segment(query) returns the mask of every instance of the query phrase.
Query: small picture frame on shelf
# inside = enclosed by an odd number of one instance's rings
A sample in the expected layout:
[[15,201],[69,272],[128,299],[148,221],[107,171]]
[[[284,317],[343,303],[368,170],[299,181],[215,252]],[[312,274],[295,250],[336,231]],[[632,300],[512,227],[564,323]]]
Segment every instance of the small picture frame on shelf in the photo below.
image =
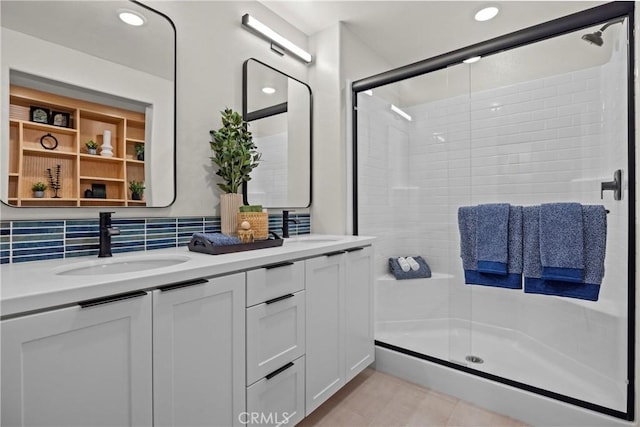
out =
[[66,128],[70,127],[70,113],[56,111],[52,111],[50,117],[51,115],[50,124],[52,125]]
[[50,110],[46,108],[42,107],[34,106],[30,106],[30,121],[38,123],[49,124]]
[[106,199],[106,188],[105,184],[92,183],[91,186],[92,198],[99,198]]

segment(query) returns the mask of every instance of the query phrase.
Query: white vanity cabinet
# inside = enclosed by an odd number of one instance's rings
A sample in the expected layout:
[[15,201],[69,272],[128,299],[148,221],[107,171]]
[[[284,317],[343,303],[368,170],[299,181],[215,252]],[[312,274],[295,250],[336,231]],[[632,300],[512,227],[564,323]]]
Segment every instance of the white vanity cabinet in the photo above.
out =
[[374,350],[372,318],[372,279],[373,251],[371,247],[358,247],[329,253],[322,256],[306,260],[307,325],[306,378],[306,414],[308,415],[324,402],[348,381],[374,361]]
[[90,301],[64,308],[3,320],[0,325],[2,365],[1,370],[2,395],[1,424],[5,426],[152,426],[152,386],[151,295],[142,291],[104,299]]
[[153,292],[153,336],[154,426],[232,426],[241,425],[241,416],[245,408],[245,272],[231,275],[174,284],[159,288]]
[[305,322],[306,294],[305,290],[304,261],[278,263],[247,272],[247,307],[246,311],[247,327],[247,410],[243,421],[251,425],[267,426],[284,424],[293,426],[305,417],[304,402],[304,384]]

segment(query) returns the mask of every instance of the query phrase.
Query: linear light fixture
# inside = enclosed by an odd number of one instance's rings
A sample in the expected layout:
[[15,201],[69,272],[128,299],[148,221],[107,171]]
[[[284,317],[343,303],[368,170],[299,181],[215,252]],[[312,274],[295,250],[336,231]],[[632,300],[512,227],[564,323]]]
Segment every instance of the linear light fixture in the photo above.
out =
[[242,15],[242,23],[244,26],[262,36],[277,46],[281,47],[299,59],[306,63],[310,63],[312,60],[312,55],[293,43],[256,19],[248,14]]
[[409,121],[413,120],[412,119],[412,117],[408,114],[393,104],[391,104],[391,110],[405,119]]

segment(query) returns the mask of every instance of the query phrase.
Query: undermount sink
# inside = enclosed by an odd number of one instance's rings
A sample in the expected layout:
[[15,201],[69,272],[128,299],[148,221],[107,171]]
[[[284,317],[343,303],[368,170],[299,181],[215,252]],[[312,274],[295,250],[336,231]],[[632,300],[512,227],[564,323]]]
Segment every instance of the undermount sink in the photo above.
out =
[[159,256],[147,255],[147,256],[101,259],[79,263],[61,267],[55,270],[55,275],[105,275],[127,273],[149,270],[167,267],[183,263],[191,259],[185,256]]

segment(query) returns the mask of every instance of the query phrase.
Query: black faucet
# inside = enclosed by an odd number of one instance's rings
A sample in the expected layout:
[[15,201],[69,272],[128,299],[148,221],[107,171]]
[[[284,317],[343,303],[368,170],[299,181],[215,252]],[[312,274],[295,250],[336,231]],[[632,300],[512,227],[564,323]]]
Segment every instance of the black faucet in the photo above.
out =
[[120,229],[111,226],[111,214],[114,212],[100,212],[99,233],[99,252],[98,257],[112,257],[111,246],[111,235],[120,235]]
[[283,210],[282,215],[282,224],[283,238],[289,238],[289,222],[294,222],[292,223],[298,224],[300,223],[298,219],[290,219],[289,216],[289,211],[287,210]]

